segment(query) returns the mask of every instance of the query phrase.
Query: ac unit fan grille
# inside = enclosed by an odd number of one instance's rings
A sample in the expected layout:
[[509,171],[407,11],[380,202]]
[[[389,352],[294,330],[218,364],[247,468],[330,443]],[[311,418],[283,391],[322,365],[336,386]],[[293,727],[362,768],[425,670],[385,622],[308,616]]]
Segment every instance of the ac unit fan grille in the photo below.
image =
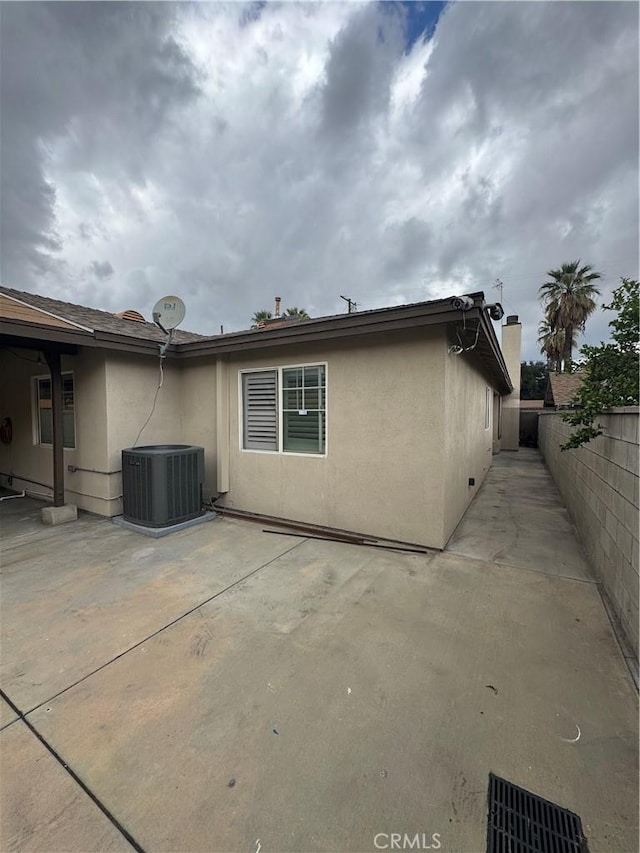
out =
[[168,516],[170,523],[178,523],[176,521],[199,511],[201,504],[201,490],[193,490],[192,483],[197,482],[198,468],[198,459],[196,454],[182,455],[167,456],[166,460],[167,468],[167,492]]
[[202,490],[204,466],[204,448],[179,445],[159,445],[122,451],[123,507],[123,517],[130,522],[152,527],[164,527],[194,518],[202,514]]

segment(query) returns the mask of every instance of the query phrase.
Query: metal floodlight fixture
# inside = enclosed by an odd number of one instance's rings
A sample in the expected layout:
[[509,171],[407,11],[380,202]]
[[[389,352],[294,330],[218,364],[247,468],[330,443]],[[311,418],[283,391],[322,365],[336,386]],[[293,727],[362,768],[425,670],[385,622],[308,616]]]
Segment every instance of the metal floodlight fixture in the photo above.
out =
[[492,320],[497,321],[501,320],[504,315],[504,309],[500,303],[494,303],[490,304],[487,304],[484,306],[489,313]]

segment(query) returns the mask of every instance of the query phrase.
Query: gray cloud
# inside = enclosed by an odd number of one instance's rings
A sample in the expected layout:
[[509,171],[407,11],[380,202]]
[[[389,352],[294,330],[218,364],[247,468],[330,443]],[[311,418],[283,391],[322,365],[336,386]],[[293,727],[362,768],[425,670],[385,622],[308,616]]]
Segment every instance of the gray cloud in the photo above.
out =
[[330,44],[326,68],[326,81],[322,91],[323,122],[329,131],[339,136],[360,129],[367,132],[361,125],[374,115],[386,110],[389,102],[391,77],[394,69],[394,61],[400,57],[402,50],[402,30],[400,16],[381,21],[378,9],[374,6],[362,6]]
[[197,92],[197,72],[187,54],[177,45],[170,31],[175,14],[170,4],[59,3],[9,3],[3,8],[1,37],[2,119],[1,131],[2,173],[1,235],[3,251],[2,276],[18,287],[34,286],[42,273],[67,274],[66,268],[52,252],[61,252],[65,241],[57,226],[58,187],[47,175],[55,143],[61,143],[57,155],[67,172],[107,170],[125,182],[144,183],[144,152],[154,133],[160,132],[173,107],[189,101]]
[[[181,293],[187,304],[186,327],[205,332],[246,327],[254,310],[271,305],[274,293],[316,315],[344,310],[338,294],[345,292],[366,308],[483,288],[495,299],[494,280],[503,279],[506,309],[523,317],[526,357],[536,357],[537,289],[548,269],[578,256],[603,271],[603,300],[621,275],[638,276],[638,7],[628,3],[454,3],[446,8],[430,41],[404,49],[402,13],[390,5],[332,4],[173,5],[154,3],[4,4],[2,46],[2,282],[114,310],[133,307],[148,315],[153,302],[165,292]],[[587,326],[588,341],[607,336],[607,317],[601,312]]]
[[114,275],[115,271],[113,267],[109,261],[94,261],[89,265],[92,272],[97,278],[102,280],[110,278]]

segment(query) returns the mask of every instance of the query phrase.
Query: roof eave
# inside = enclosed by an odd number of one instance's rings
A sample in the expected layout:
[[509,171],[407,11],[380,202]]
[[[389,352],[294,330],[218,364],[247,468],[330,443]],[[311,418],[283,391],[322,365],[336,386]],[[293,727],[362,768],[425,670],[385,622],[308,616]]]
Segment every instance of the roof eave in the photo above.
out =
[[58,345],[63,345],[91,347],[141,353],[156,354],[158,350],[158,341],[143,339],[97,331],[91,332],[33,323],[26,321],[0,319],[0,337],[10,338],[13,346],[19,346],[21,341],[31,348],[36,344],[41,343],[44,347]]
[[301,322],[291,326],[281,326],[271,329],[252,330],[177,345],[177,352],[180,358],[188,358],[287,345],[361,335],[407,328],[448,323],[459,319],[461,311],[451,308],[451,300],[444,300],[363,313],[346,314],[342,316]]
[[92,345],[93,333],[77,329],[67,329],[51,325],[37,324],[26,321],[0,319],[0,336],[15,339],[23,339],[31,344],[41,342],[45,345],[50,344]]
[[[176,356],[182,359],[230,354],[236,352],[302,344],[428,326],[452,324],[460,321],[461,311],[452,308],[450,298],[436,301],[358,314],[347,314],[343,316],[309,321],[303,321],[292,326],[281,326],[271,329],[251,330],[175,345]],[[476,319],[480,322],[487,353],[477,352],[485,362],[497,389],[503,394],[511,393],[514,389],[492,324],[483,306],[484,295],[480,293],[470,294],[476,305],[464,314],[468,320]]]
[[491,354],[496,364],[495,377],[497,384],[497,389],[504,395],[512,393],[515,390],[507,368],[505,360],[492,323],[486,311],[481,309],[480,313],[481,323],[481,327],[491,351]]

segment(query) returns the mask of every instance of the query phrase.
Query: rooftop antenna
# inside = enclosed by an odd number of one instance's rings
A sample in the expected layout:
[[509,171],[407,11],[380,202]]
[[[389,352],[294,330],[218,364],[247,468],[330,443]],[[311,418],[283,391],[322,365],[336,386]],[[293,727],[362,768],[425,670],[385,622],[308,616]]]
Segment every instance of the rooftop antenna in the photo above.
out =
[[358,308],[357,303],[350,298],[340,295],[340,298],[348,303],[348,314],[353,313]]
[[503,304],[503,282],[498,278],[496,278],[496,282],[493,286],[494,289],[498,289],[500,293],[500,304]]
[[161,358],[165,356],[166,351],[172,340],[174,329],[183,321],[186,311],[183,301],[178,297],[170,295],[158,300],[154,306],[152,314],[154,323],[167,335],[166,340],[159,346]]

